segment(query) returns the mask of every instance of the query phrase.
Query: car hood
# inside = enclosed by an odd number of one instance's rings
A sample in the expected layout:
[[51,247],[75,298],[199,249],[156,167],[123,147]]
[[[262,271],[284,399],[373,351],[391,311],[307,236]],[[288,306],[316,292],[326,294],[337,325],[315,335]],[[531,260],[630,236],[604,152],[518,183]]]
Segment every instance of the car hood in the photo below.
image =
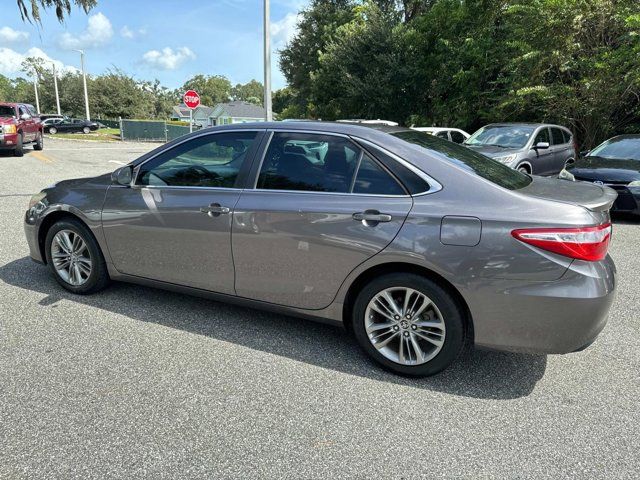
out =
[[107,187],[112,184],[111,173],[108,173],[93,177],[88,177],[72,179],[60,181],[45,189],[43,191],[63,190],[67,190],[80,187],[95,188]]
[[504,156],[517,154],[521,151],[520,149],[506,148],[489,145],[470,145],[464,144],[469,148],[475,151],[491,158],[500,157]]
[[0,117],[0,125],[11,125],[16,124],[16,122],[14,118],[6,117]]
[[617,197],[617,193],[613,189],[603,186],[581,182],[575,182],[551,178],[532,176],[533,181],[529,185],[522,189],[518,190],[518,193],[530,196],[552,200],[582,206],[593,211],[602,211],[609,210]]
[[588,156],[580,159],[569,171],[575,176],[580,179],[616,183],[622,183],[640,180],[640,161],[636,160],[622,159],[613,159],[594,156]]

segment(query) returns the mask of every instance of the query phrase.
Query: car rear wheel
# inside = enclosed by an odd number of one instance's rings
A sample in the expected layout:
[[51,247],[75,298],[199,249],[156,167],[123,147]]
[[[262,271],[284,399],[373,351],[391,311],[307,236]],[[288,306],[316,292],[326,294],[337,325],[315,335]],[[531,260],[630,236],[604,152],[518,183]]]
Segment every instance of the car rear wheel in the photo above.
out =
[[49,133],[53,135],[57,133],[57,128],[53,127],[50,127],[49,129]]
[[90,129],[89,127],[84,127],[83,129],[83,133],[85,134],[89,134],[91,130]]
[[106,287],[109,282],[109,277],[103,255],[97,242],[87,227],[77,220],[69,218],[57,222],[48,230],[45,242],[47,263],[57,282],[66,289],[77,294],[89,294],[94,293]]
[[41,132],[38,132],[35,143],[34,144],[34,150],[40,151],[43,150],[44,146],[43,141],[43,136]]
[[22,157],[24,155],[24,151],[23,138],[22,134],[18,134],[16,146],[14,150],[14,156],[18,157]]
[[430,279],[418,275],[402,273],[385,275],[372,281],[363,288],[355,301],[352,318],[353,332],[360,346],[377,362],[387,369],[400,374],[412,376],[429,376],[441,371],[452,363],[458,356],[464,344],[464,313],[453,297],[444,289]]

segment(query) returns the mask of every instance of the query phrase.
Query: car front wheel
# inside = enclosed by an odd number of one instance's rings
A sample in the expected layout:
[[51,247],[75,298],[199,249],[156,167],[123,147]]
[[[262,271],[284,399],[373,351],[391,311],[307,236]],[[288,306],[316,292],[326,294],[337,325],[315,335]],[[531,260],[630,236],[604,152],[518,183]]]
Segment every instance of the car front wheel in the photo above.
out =
[[360,346],[376,361],[387,369],[400,374],[412,376],[428,376],[440,372],[452,363],[458,356],[464,344],[465,335],[463,311],[451,294],[430,279],[418,275],[402,273],[385,275],[377,278],[364,287],[355,301],[352,318],[353,331]]
[[48,230],[45,242],[47,263],[57,282],[66,289],[77,294],[88,294],[104,289],[109,282],[109,277],[103,255],[97,242],[86,226],[76,219],[68,218],[57,222]]
[[49,130],[49,134],[55,135],[58,131],[57,132],[57,128],[53,127],[50,127]]
[[89,127],[84,127],[83,129],[83,133],[85,134],[89,134],[91,131]]

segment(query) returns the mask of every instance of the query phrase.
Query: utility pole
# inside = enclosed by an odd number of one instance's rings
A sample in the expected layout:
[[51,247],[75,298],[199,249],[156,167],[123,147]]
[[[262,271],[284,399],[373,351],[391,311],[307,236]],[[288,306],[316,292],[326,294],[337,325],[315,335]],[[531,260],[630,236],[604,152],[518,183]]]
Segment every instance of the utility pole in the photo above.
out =
[[52,64],[54,83],[55,92],[56,100],[57,114],[61,116],[61,110],[60,106],[59,93],[57,80],[57,76],[55,64]]
[[85,105],[86,120],[89,121],[90,119],[89,104],[87,87],[86,76],[84,61],[84,50],[74,50],[80,53],[81,59],[81,67],[83,78]]
[[271,60],[270,37],[270,0],[264,0],[264,81],[264,97],[265,119],[267,121],[272,121],[272,110],[271,87]]
[[40,112],[39,98],[38,91],[38,74],[36,69],[34,67],[34,88],[35,92],[36,108],[39,115]]

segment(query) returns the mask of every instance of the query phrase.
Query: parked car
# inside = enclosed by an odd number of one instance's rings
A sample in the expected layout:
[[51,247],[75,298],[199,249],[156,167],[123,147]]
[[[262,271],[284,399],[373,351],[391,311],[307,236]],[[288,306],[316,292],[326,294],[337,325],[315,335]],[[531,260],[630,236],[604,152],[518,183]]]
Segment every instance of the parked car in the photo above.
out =
[[29,104],[15,103],[3,103],[0,103],[0,150],[12,150],[15,156],[20,157],[24,155],[24,146],[28,144],[32,144],[35,150],[42,150],[44,145],[42,127],[37,113],[34,107]]
[[447,140],[460,144],[464,143],[470,136],[468,133],[463,130],[455,128],[435,127],[410,127],[414,130],[429,134]]
[[[105,288],[110,279],[150,285],[342,325],[353,332],[361,347],[381,365],[398,373],[417,376],[437,373],[455,360],[467,338],[477,346],[503,350],[556,353],[573,352],[589,345],[604,327],[616,284],[614,263],[607,253],[611,232],[609,209],[617,194],[607,187],[526,175],[466,148],[405,128],[381,126],[370,127],[336,123],[275,122],[231,125],[205,129],[179,138],[104,176],[63,181],[33,196],[24,219],[31,258],[46,263],[57,282],[72,293],[89,294]],[[290,147],[304,144],[314,147],[303,151]]]
[[58,122],[55,122],[47,126],[45,131],[53,135],[57,133],[83,133],[87,134],[91,132],[99,129],[99,125],[96,122],[79,119],[71,119],[65,118]]
[[620,135],[603,142],[561,173],[560,177],[569,180],[592,182],[599,185],[605,185],[617,191],[618,195],[617,199],[613,205],[613,210],[640,215],[640,135]]
[[556,175],[567,165],[575,161],[576,155],[576,150],[571,132],[564,127],[547,124],[521,123],[506,123],[502,124],[490,124],[476,131],[465,143],[471,149],[524,173],[549,176]]

